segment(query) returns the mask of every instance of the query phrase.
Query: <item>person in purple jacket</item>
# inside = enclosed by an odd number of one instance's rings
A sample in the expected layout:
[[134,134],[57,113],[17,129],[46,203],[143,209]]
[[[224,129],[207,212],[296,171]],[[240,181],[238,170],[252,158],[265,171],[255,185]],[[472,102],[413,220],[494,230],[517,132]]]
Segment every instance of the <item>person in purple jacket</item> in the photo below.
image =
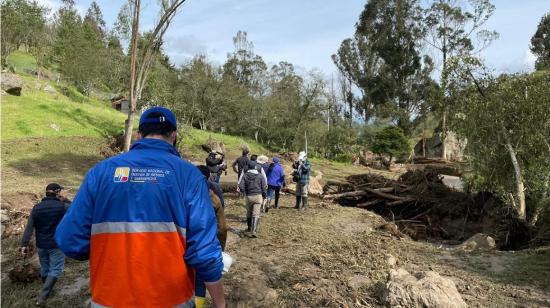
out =
[[278,157],[274,157],[273,160],[268,169],[267,176],[268,185],[267,200],[267,205],[266,209],[269,209],[274,194],[275,196],[275,208],[279,209],[279,197],[281,188],[286,186],[285,179],[285,173],[283,168]]

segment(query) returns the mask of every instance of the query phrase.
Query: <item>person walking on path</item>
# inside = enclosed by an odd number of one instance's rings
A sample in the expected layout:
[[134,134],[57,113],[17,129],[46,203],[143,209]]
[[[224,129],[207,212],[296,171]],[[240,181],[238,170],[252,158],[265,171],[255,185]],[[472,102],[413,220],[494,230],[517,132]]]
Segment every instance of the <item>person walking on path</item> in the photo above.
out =
[[50,295],[53,288],[63,271],[65,258],[64,254],[58,247],[54,239],[56,228],[65,214],[70,201],[62,195],[63,187],[56,183],[47,184],[46,191],[46,197],[33,207],[29,216],[25,230],[22,237],[20,251],[25,258],[29,252],[29,243],[34,230],[36,229],[36,243],[40,264],[40,274],[43,284],[42,288],[38,295],[37,306],[45,306],[47,300]]
[[[198,168],[204,176],[209,188],[209,193],[216,216],[218,233],[217,232],[217,237],[221,245],[222,251],[225,251],[225,247],[227,239],[227,230],[224,209],[224,201],[222,191],[220,184],[213,182],[209,180],[210,172],[207,166],[199,165]],[[197,276],[195,283],[195,308],[204,308],[206,299],[206,287],[203,281],[199,280]]]
[[90,283],[92,307],[194,307],[195,277],[205,282],[215,308],[226,307],[221,279],[223,266],[222,249],[217,236],[216,218],[207,183],[202,173],[193,165],[183,160],[173,146],[177,138],[177,125],[175,116],[170,110],[162,107],[153,107],[144,112],[139,120],[138,140],[131,146],[130,151],[107,159],[99,163],[88,172],[71,206],[57,228],[55,239],[60,249],[69,257],[79,260],[90,260]]
[[[260,155],[257,159],[257,167],[260,167],[261,169],[260,171],[265,175],[266,183],[267,181],[267,175],[269,167],[269,159],[268,157],[264,155]],[[261,210],[262,214],[263,212],[267,213],[269,209],[267,206],[267,197],[264,197],[262,201],[262,205]]]
[[243,174],[241,182],[239,184],[240,191],[244,193],[246,198],[247,216],[247,230],[251,237],[256,237],[260,220],[262,202],[266,195],[267,183],[264,177],[260,173],[256,167],[256,161],[249,161],[247,171]]
[[267,176],[268,186],[267,197],[267,201],[266,212],[270,207],[271,201],[275,195],[275,208],[279,209],[279,197],[281,188],[286,186],[285,180],[285,176],[284,169],[280,163],[280,159],[278,157],[274,157],[273,160],[268,169]]
[[232,167],[235,173],[237,173],[237,179],[240,179],[242,173],[246,167],[249,160],[249,150],[245,149],[242,151],[242,155],[233,162]]
[[301,211],[305,210],[308,206],[308,193],[309,179],[311,171],[311,165],[304,151],[299,153],[298,160],[294,162],[293,167],[294,170],[293,175],[293,179],[296,183],[296,203],[295,208]]

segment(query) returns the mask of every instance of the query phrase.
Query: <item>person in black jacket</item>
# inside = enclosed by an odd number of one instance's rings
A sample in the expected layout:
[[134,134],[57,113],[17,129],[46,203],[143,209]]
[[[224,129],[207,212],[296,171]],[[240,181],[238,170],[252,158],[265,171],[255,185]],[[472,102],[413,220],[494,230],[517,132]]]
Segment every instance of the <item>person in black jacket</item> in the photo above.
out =
[[242,155],[233,162],[232,167],[235,173],[237,173],[237,179],[240,179],[242,173],[245,169],[248,163],[249,159],[248,154],[249,156],[249,151],[246,149],[242,151]]
[[61,194],[63,187],[56,183],[52,183],[46,186],[46,197],[33,207],[29,216],[27,224],[22,238],[20,250],[23,256],[27,256],[29,249],[29,242],[33,232],[36,228],[36,245],[38,252],[40,263],[40,274],[44,284],[39,294],[37,302],[37,306],[44,306],[57,280],[63,272],[65,257],[63,253],[58,247],[54,239],[56,228],[63,217],[70,203],[70,201]]
[[262,201],[266,197],[267,185],[266,178],[256,169],[256,162],[252,160],[248,162],[247,171],[243,173],[241,181],[239,183],[239,190],[244,193],[246,197],[247,217],[247,223],[248,227],[247,232],[249,232],[252,237],[256,237],[258,227],[260,219]]
[[219,183],[221,175],[226,169],[227,168],[224,161],[224,155],[213,150],[206,159],[206,165],[210,171],[210,176],[209,180],[210,180],[216,183]]

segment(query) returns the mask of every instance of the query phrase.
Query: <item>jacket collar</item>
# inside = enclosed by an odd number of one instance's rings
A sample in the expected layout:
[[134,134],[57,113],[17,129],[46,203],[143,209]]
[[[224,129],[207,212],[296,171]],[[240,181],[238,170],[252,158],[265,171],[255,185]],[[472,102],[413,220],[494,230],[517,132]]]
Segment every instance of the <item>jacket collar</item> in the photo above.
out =
[[164,140],[148,138],[143,138],[133,143],[130,150],[155,150],[168,152],[179,157],[181,156],[178,151],[170,144]]
[[41,199],[43,200],[40,201],[46,201],[51,200],[60,201],[57,197],[53,197],[47,196]]
[[258,170],[254,169],[250,169],[252,170],[248,170],[247,173],[258,174],[259,174]]

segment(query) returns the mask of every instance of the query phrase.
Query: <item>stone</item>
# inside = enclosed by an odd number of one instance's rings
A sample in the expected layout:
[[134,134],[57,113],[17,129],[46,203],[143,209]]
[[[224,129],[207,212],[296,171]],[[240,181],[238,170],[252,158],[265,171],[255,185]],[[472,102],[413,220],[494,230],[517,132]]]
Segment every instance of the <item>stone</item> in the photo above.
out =
[[2,224],[10,220],[8,213],[6,209],[1,209],[0,212],[0,220]]
[[49,85],[46,85],[43,89],[43,91],[50,93],[56,93],[56,92],[55,88],[48,84]]
[[9,73],[3,73],[1,77],[1,89],[9,94],[17,96],[20,96],[24,84],[23,81],[18,75]]
[[388,280],[385,285],[382,299],[388,306],[401,308],[410,307],[443,308],[465,308],[467,306],[457,289],[452,279],[441,276],[436,272],[432,271],[420,272],[413,276],[403,268],[390,271]]
[[54,123],[49,125],[51,126],[50,127],[57,132],[61,131],[60,130],[60,126]]
[[391,254],[387,254],[386,257],[386,263],[391,267],[395,266],[397,263],[397,259],[393,256]]
[[456,247],[456,249],[466,251],[492,251],[496,250],[496,243],[494,239],[490,236],[482,233],[477,233],[461,244]]
[[363,275],[354,275],[348,279],[348,284],[352,289],[357,290],[364,286],[365,286],[371,283],[371,279]]

